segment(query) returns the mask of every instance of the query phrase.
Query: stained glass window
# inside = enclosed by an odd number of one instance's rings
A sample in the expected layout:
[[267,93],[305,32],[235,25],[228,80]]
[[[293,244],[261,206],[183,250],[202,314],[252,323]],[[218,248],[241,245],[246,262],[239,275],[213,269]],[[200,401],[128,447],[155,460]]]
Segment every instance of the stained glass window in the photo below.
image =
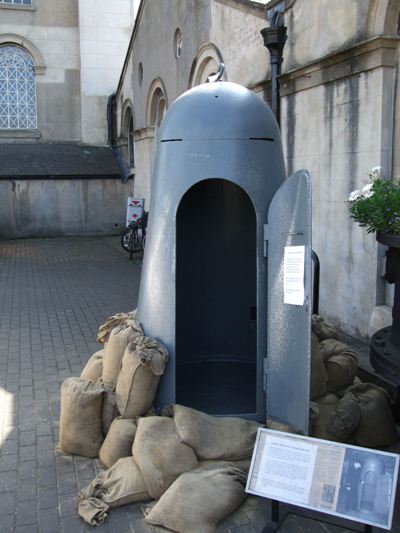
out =
[[0,46],[0,129],[9,129],[13,128],[24,129],[24,128],[33,129],[37,128],[36,94],[34,65],[33,60],[29,53],[17,46],[9,45]]
[[32,4],[32,0],[0,0],[0,4],[15,4],[26,5],[30,5]]

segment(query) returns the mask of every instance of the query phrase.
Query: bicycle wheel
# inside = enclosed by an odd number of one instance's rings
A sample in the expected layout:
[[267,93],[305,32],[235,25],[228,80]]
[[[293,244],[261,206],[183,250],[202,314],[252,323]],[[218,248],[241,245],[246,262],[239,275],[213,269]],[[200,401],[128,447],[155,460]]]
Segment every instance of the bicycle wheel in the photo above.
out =
[[131,227],[128,227],[123,233],[121,237],[121,244],[124,249],[129,252],[130,250],[130,243],[131,235],[133,231]]

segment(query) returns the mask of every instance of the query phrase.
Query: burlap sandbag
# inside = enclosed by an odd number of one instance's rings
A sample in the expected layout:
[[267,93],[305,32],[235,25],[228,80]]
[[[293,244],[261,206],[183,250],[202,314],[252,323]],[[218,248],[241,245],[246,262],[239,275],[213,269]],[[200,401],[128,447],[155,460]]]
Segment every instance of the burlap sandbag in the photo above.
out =
[[102,378],[103,364],[103,359],[104,349],[103,349],[96,352],[90,357],[83,370],[80,376],[81,379],[89,380],[95,382]]
[[99,327],[97,338],[97,343],[105,344],[108,340],[112,330],[117,327],[126,324],[128,320],[136,320],[136,309],[131,312],[125,313],[118,313],[107,318],[104,324]]
[[102,386],[89,381],[74,377],[64,381],[61,387],[60,441],[59,447],[62,452],[89,457],[97,457],[103,441],[101,426],[101,414],[102,398],[104,390]]
[[[229,461],[223,461],[224,463],[229,464],[234,467],[244,471],[244,472],[248,473],[249,470],[251,465],[251,458],[246,458],[248,459],[233,460]],[[206,467],[204,466],[216,467],[216,465],[221,464],[221,460],[205,460],[203,461],[199,461],[199,467]]]
[[[191,447],[195,452],[198,458],[202,460],[212,459],[217,460],[233,460],[249,458],[252,454],[258,428],[263,426],[256,422],[238,418],[212,416],[196,410],[177,404],[173,405],[173,417],[178,435],[181,441]],[[163,410],[163,415],[167,412]]]
[[324,340],[333,338],[335,339],[339,339],[339,333],[332,325],[325,321],[325,319],[319,315],[312,315],[312,332],[316,334],[320,342]]
[[105,391],[103,396],[102,411],[102,433],[105,438],[109,430],[112,423],[120,414],[116,403],[116,397],[115,392],[111,391]]
[[194,452],[190,447],[180,441],[173,420],[165,417],[146,417],[138,420],[136,433],[132,449],[132,454],[139,467],[149,493],[153,498],[158,499],[176,479],[180,474],[198,468],[198,462]]
[[108,390],[114,390],[116,385],[121,368],[122,359],[124,355],[124,352],[129,343],[135,344],[136,340],[144,334],[140,324],[135,320],[132,319],[123,324],[113,329],[110,335],[104,350],[103,363],[103,372],[102,376],[104,387]]
[[327,393],[327,385],[328,377],[322,357],[319,343],[318,338],[316,334],[312,333],[311,344],[311,365],[310,388],[310,399],[315,400],[323,396]]
[[335,406],[331,414],[330,421],[329,431],[338,441],[348,443],[354,442],[354,440],[350,437],[358,425],[361,417],[361,410],[359,405],[352,395],[344,395]]
[[399,437],[390,407],[390,395],[386,390],[370,383],[363,383],[358,385],[354,385],[348,388],[344,397],[350,395],[358,403],[361,413],[360,420],[353,434],[356,444],[360,446],[373,447],[389,446],[395,443]]
[[335,436],[330,433],[331,416],[335,407],[339,400],[339,398],[334,394],[329,393],[312,403],[312,412],[310,418],[310,436],[327,440],[336,440]]
[[326,339],[320,343],[320,349],[328,377],[327,387],[329,392],[333,392],[336,393],[345,389],[351,385],[355,379],[358,367],[358,360],[355,351],[345,344],[335,339]]
[[80,492],[78,499],[78,513],[85,521],[91,525],[101,525],[107,517],[107,509],[120,506],[130,503],[149,500],[150,496],[147,492],[142,476],[138,467],[132,457],[127,457],[118,460],[113,467],[100,473],[89,485]]
[[132,455],[132,446],[136,432],[136,420],[128,419],[124,419],[118,416],[112,423],[99,452],[99,458],[103,465],[109,468],[115,464],[120,459],[124,457],[128,457]]
[[118,379],[116,389],[116,397],[118,409],[121,415],[126,418],[134,418],[144,415],[152,406],[160,378],[164,372],[168,359],[168,352],[162,344],[155,340],[147,337],[141,336],[136,339],[134,343],[130,343],[126,348],[122,362],[122,367]]
[[267,418],[266,427],[269,429],[277,431],[290,433],[293,434],[303,434],[298,430],[296,429],[292,426],[291,425]]
[[165,493],[155,505],[150,508],[145,508],[145,522],[156,526],[160,526],[178,533],[214,533],[219,523],[239,507],[245,497],[244,487],[246,482],[246,473],[228,463],[220,463],[219,465],[202,467],[190,472],[182,474]]

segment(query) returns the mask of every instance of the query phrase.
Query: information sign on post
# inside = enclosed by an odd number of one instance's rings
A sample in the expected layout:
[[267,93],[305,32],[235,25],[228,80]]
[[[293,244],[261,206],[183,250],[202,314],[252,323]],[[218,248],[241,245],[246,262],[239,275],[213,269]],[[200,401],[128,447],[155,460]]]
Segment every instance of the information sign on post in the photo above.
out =
[[393,511],[399,465],[399,455],[391,453],[265,429],[259,429],[246,488],[246,492],[272,499],[390,530],[392,525]]
[[128,197],[127,205],[127,209],[126,226],[128,226],[130,222],[137,220],[142,217],[144,209],[144,199],[140,198]]

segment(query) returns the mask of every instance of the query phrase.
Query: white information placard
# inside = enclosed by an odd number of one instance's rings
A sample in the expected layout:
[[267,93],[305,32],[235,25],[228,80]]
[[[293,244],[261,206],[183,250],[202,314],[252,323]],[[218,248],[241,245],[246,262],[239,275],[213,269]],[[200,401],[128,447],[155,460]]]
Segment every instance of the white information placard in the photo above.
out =
[[258,433],[246,487],[247,492],[272,499],[390,530],[392,525],[393,511],[399,466],[399,455],[375,450],[260,428]]
[[144,199],[142,198],[128,197],[127,203],[127,207],[126,226],[130,225],[129,223],[142,217],[144,209]]
[[259,475],[256,484],[256,490],[260,491],[273,489],[276,499],[287,499],[301,503],[307,503],[309,496],[311,487],[312,475],[314,468],[317,450],[317,446],[302,442],[295,442],[294,444],[289,442],[283,443],[281,439],[272,437],[266,441],[259,471]]
[[284,303],[286,304],[303,306],[304,302],[304,296],[305,292],[304,283],[305,257],[305,246],[285,246],[284,253],[284,280],[283,284],[284,292]]

